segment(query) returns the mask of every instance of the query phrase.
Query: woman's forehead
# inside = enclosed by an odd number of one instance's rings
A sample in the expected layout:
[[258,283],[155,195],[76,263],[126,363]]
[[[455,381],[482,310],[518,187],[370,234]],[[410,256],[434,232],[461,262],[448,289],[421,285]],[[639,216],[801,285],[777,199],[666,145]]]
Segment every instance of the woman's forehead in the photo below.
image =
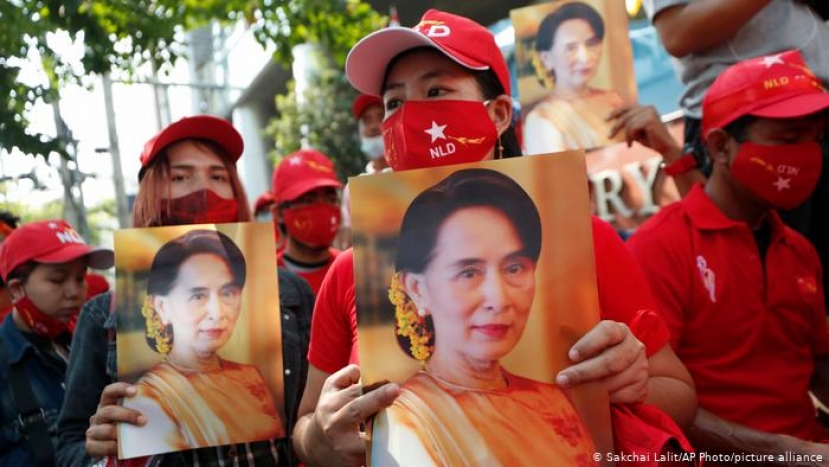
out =
[[414,83],[422,81],[427,81],[436,77],[465,78],[474,79],[472,72],[458,64],[436,49],[432,48],[423,48],[407,53],[396,60],[388,71],[384,92],[399,85],[406,83]]
[[175,143],[167,149],[168,160],[171,167],[182,166],[198,166],[225,167],[225,163],[220,155],[214,152],[210,146],[199,141],[191,140],[184,140]]
[[491,206],[472,206],[457,210],[443,220],[438,228],[435,249],[436,255],[440,252],[463,255],[465,250],[476,246],[503,247],[511,252],[516,248],[521,248],[521,243],[517,231],[510,218],[503,212]]

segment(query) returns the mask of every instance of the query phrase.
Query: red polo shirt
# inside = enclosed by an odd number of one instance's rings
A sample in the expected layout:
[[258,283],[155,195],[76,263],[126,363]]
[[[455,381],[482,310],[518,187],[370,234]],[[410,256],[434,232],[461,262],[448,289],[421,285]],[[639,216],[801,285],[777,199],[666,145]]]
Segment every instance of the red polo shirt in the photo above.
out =
[[[597,280],[602,318],[627,323],[636,337],[645,344],[649,356],[664,347],[668,340],[667,328],[654,309],[653,300],[642,272],[612,227],[594,216],[592,223],[597,272]],[[327,373],[333,373],[351,363],[359,363],[353,255],[350,248],[338,256],[331,267],[317,296],[313,317],[308,361],[315,367]]]
[[724,419],[766,432],[782,433],[818,442],[826,437],[815,419],[815,411],[808,393],[816,356],[829,353],[829,343],[819,261],[813,248],[806,239],[782,223],[776,212],[770,213],[771,238],[764,265],[752,232],[745,223],[733,221],[725,216],[698,184],[682,202],[666,207],[639,229],[627,243],[644,270],[671,333],[671,345],[694,377],[700,406]]

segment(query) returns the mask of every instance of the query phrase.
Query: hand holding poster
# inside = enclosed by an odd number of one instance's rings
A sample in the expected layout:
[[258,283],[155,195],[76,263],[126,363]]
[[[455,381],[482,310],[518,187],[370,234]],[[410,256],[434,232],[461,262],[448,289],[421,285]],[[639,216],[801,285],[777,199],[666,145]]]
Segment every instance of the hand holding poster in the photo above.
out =
[[553,383],[556,373],[570,363],[566,351],[599,320],[584,155],[581,151],[547,157],[520,158],[351,178],[359,338],[363,383],[370,384],[386,379],[403,385],[398,400],[373,420],[369,462],[374,465],[454,465],[477,464],[514,465],[593,465],[595,452],[612,452],[606,389],[593,383],[565,393]]
[[118,308],[117,351],[119,379],[137,385],[137,395],[123,400],[123,406],[140,411],[148,420],[144,426],[119,424],[119,459],[204,447],[224,445],[284,437],[280,320],[272,223],[250,223],[132,229],[117,232],[115,240],[117,284],[116,304]]
[[511,16],[516,32],[516,59],[519,72],[518,86],[524,122],[524,144],[528,154],[539,154],[579,148],[592,149],[620,141],[620,137],[609,138],[610,123],[606,119],[611,110],[636,103],[636,85],[633,73],[633,57],[628,33],[627,16],[624,3],[612,0],[587,0],[583,1],[558,1],[512,10]]

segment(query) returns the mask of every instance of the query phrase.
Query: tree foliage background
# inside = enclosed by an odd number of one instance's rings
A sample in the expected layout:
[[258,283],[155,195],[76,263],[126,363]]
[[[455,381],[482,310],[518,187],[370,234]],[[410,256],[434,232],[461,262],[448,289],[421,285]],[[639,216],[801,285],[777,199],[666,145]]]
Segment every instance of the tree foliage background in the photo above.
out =
[[[65,155],[64,144],[47,135],[30,133],[27,113],[38,100],[48,102],[56,97],[60,88],[68,83],[81,83],[84,76],[119,70],[130,74],[143,64],[152,63],[162,72],[169,70],[176,59],[184,55],[185,31],[216,22],[226,24],[244,20],[262,45],[276,45],[275,60],[287,65],[291,60],[291,50],[294,45],[307,42],[318,44],[334,64],[341,66],[351,45],[365,34],[383,25],[385,19],[361,0],[18,0],[0,1],[0,21],[4,30],[0,37],[0,88],[5,91],[0,93],[0,147],[9,151],[15,148],[27,154],[44,156],[55,150]],[[83,40],[84,52],[78,68],[51,47],[49,37],[58,32],[65,32],[74,40]],[[19,79],[21,65],[38,59],[49,81],[47,85],[24,83]]]
[[357,123],[351,113],[351,105],[357,93],[348,82],[343,71],[323,52],[317,51],[319,67],[311,74],[302,105],[298,103],[295,79],[288,83],[287,93],[275,97],[276,106],[280,113],[269,125],[266,132],[274,138],[274,151],[272,162],[276,165],[284,157],[301,148],[303,143],[324,153],[334,160],[339,178],[344,181],[348,177],[363,172],[366,161],[360,149],[357,134]]

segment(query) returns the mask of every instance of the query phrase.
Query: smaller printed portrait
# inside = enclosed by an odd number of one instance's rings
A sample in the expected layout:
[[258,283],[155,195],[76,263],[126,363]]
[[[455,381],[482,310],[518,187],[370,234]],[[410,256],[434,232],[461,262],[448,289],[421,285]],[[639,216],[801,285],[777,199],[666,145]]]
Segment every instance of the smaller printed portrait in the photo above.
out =
[[144,427],[123,423],[118,425],[118,458],[125,459],[176,451],[273,439],[285,437],[282,350],[277,271],[273,222],[174,226],[119,230],[115,235],[116,272],[117,364],[119,380],[136,385],[137,395],[123,400],[123,406],[139,411],[148,419]]
[[609,113],[618,108],[636,103],[637,95],[627,13],[624,2],[617,0],[561,0],[511,10],[510,14],[516,34],[516,61],[518,72],[518,88],[522,113],[523,142],[527,154],[541,154],[580,148],[588,150],[623,141],[623,135],[610,139],[608,134],[612,125],[605,120]]
[[525,157],[355,177],[351,179],[357,316],[362,383],[369,389],[385,381],[401,384],[401,393],[394,403],[375,417],[367,430],[369,465],[602,465],[594,459],[597,452],[612,452],[607,389],[597,382],[569,391],[555,385],[555,375],[569,364],[568,349],[600,320],[584,151],[568,151],[551,156]]

